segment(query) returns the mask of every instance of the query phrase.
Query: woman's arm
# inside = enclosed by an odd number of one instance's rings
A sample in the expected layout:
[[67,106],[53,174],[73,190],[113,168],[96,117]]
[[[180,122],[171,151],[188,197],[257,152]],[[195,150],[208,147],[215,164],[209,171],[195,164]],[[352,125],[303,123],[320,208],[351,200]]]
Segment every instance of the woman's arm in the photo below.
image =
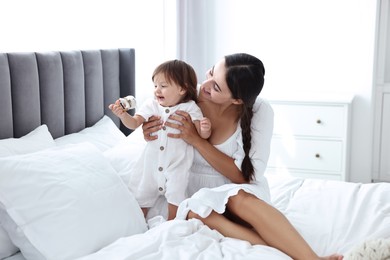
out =
[[203,157],[214,169],[223,175],[231,181],[231,182],[240,184],[241,183],[245,183],[247,182],[244,178],[240,169],[236,165],[234,159],[224,153],[220,151],[211,144],[205,139],[200,139],[203,140],[194,146]]
[[[177,112],[178,116],[173,115],[171,118],[181,123],[181,125],[169,123],[165,123],[169,126],[180,130],[181,134],[170,134],[169,137],[181,138],[190,144],[194,146],[210,165],[216,170],[234,183],[245,183],[245,182],[240,169],[243,157],[243,150],[238,151],[234,159],[221,152],[206,140],[202,139],[197,133],[194,126],[189,118],[188,114],[184,112]],[[251,125],[252,137],[250,155],[255,172],[255,178],[258,177],[263,176],[266,168],[269,157],[271,140],[273,131],[274,117],[273,110],[269,103],[261,99],[257,99],[253,107],[254,112]]]
[[188,113],[181,111],[177,111],[176,114],[170,116],[170,120],[171,119],[176,121],[180,123],[178,124],[166,122],[165,124],[170,127],[175,128],[182,132],[178,134],[168,134],[169,137],[176,138],[181,138],[189,144],[195,147],[207,162],[216,170],[229,179],[234,183],[244,183],[246,182],[242,175],[241,171],[236,165],[233,158],[232,158],[220,151],[211,144],[206,140],[200,137]]

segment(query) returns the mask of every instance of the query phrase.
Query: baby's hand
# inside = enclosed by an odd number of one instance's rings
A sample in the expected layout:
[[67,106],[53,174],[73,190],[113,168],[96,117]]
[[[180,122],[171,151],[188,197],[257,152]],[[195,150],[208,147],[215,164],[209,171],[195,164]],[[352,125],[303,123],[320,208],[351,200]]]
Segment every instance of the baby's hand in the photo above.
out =
[[211,131],[211,122],[208,118],[204,117],[200,120],[200,126],[201,132],[206,132]]
[[119,99],[113,104],[111,104],[110,103],[109,108],[116,116],[120,118],[123,114],[124,116],[125,111],[121,105]]

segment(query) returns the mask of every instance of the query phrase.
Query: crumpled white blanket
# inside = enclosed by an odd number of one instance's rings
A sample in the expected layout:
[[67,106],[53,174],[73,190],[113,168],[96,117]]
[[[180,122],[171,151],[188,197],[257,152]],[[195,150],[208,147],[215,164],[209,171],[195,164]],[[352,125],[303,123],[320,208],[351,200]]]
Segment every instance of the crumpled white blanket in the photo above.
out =
[[[337,253],[349,256],[348,252],[366,241],[371,241],[390,237],[390,205],[389,201],[390,187],[389,183],[380,183],[364,184],[319,180],[279,179],[272,180],[270,177],[270,187],[274,205],[283,212],[317,254],[322,256]],[[152,228],[145,233],[119,239],[97,252],[79,259],[80,260],[122,260],[126,259],[147,260],[183,260],[192,260],[196,259],[215,260],[223,259],[232,260],[264,259],[271,260],[284,260],[292,259],[279,250],[265,246],[252,246],[246,241],[223,237],[220,233],[209,228],[200,221],[195,219],[187,221],[183,220],[148,223]],[[372,259],[370,258],[351,258],[356,259]]]
[[369,240],[351,250],[345,257],[344,259],[347,260],[390,260],[390,238],[386,239],[381,239]]
[[247,260],[256,259],[281,260],[288,260],[292,259],[280,251],[270,247],[257,245],[253,246],[245,241],[230,238],[226,238],[216,231],[209,228],[200,221],[195,219],[187,220],[174,220],[165,222],[149,230],[145,233],[122,238],[108,246],[93,254],[77,259],[78,260],[100,260],[104,259],[117,260],[176,260],[211,260],[217,260],[221,259],[228,260]]

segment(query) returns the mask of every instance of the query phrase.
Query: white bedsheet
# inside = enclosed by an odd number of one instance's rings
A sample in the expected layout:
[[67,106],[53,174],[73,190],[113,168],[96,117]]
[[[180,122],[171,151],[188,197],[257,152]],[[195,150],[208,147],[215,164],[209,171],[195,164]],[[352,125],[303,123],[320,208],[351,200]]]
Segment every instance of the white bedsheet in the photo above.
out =
[[[273,204],[283,212],[318,254],[325,255],[337,252],[345,254],[354,247],[369,239],[390,238],[390,184],[361,184],[319,180],[305,180],[285,177],[281,178],[269,177]],[[176,220],[160,224],[145,233],[120,239],[96,253],[79,259],[80,260],[115,259],[119,260],[126,259],[219,259],[276,259],[290,259],[287,255],[273,248],[265,246],[251,246],[248,242],[224,237],[217,232],[210,229],[197,220],[184,221]]]

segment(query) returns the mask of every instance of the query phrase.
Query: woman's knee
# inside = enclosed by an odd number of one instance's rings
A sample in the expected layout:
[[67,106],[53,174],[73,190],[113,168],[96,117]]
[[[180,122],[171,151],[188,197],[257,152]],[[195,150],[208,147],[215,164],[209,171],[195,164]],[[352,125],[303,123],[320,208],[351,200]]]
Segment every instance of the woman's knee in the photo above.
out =
[[197,214],[192,211],[188,211],[190,212],[187,214],[187,219],[193,219],[193,218],[201,220],[202,218]]
[[228,205],[229,210],[236,213],[244,210],[245,211],[249,208],[253,206],[254,202],[262,202],[262,200],[261,200],[252,194],[247,192],[243,190],[240,190],[236,195],[229,198]]

